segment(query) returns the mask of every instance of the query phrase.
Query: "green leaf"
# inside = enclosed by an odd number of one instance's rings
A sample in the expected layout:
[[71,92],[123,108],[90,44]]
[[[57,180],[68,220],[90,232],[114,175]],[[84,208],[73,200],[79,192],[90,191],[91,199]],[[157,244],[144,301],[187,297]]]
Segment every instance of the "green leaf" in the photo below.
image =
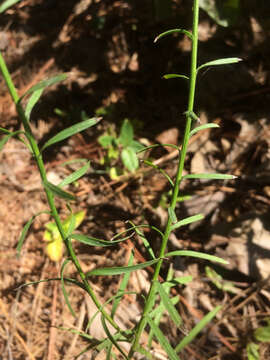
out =
[[138,168],[139,164],[138,158],[133,148],[129,147],[125,148],[124,148],[121,153],[121,158],[124,165],[129,171],[133,172]]
[[192,281],[193,279],[193,277],[191,276],[182,276],[180,277],[174,278],[168,281],[166,281],[161,285],[165,285],[171,287],[176,286],[180,284],[181,285],[185,285]]
[[45,89],[41,89],[34,91],[27,103],[25,110],[25,116],[28,121],[30,120],[31,113],[33,108],[40,98],[44,90]]
[[94,117],[78,123],[72,126],[61,131],[50,139],[43,145],[42,150],[42,151],[48,147],[69,137],[95,125],[102,119]]
[[149,242],[142,231],[141,231],[135,226],[134,225],[134,229],[136,233],[143,242],[144,245],[152,259],[153,259],[157,258],[155,257],[153,249],[152,249],[150,244]]
[[8,133],[7,135],[3,136],[3,137],[0,141],[0,152],[4,146],[8,141],[10,138],[19,134],[25,134],[25,132],[20,130],[16,130],[18,131]]
[[178,312],[175,308],[169,296],[164,289],[164,287],[159,283],[158,282],[157,289],[157,290],[159,293],[161,300],[163,303],[172,320],[178,328],[181,325],[182,321],[182,320]]
[[113,246],[118,243],[121,242],[122,242],[130,238],[130,236],[128,236],[124,238],[118,239],[120,240],[108,241],[99,239],[80,234],[71,234],[70,237],[71,238],[76,240],[87,245],[92,246],[97,246],[104,247]]
[[177,218],[175,212],[175,210],[171,207],[168,208],[168,213],[169,217],[171,220],[173,224],[177,223]]
[[62,181],[57,185],[60,187],[62,187],[74,182],[79,179],[86,174],[86,173],[90,166],[90,161],[88,161],[86,165],[85,165],[68,176]]
[[155,323],[149,316],[147,319],[149,325],[153,331],[158,340],[160,344],[166,352],[169,357],[170,360],[179,360],[179,358],[176,352],[169,343],[165,336],[164,337],[163,333]]
[[[151,318],[158,317],[158,321],[157,322],[155,318],[155,323],[158,324],[160,320],[161,316],[162,316],[166,309],[163,303],[160,303],[154,310],[150,312],[150,314]],[[170,299],[173,305],[176,305],[179,301],[179,297],[178,295],[174,297],[173,297]]]
[[194,222],[202,220],[204,217],[204,215],[200,214],[196,214],[198,215],[191,216],[181,220],[177,222],[170,227],[172,231],[176,229],[185,225],[187,225]]
[[20,1],[22,0],[5,0],[5,2],[4,0],[0,6],[0,13],[2,13],[10,7],[19,2]]
[[197,68],[197,72],[203,68],[205,67],[212,66],[217,66],[224,65],[228,64],[237,63],[241,61],[242,61],[242,59],[234,57],[230,58],[224,58],[211,61],[201,65]]
[[40,81],[39,83],[33,86],[28,90],[21,96],[19,101],[20,101],[26,96],[40,90],[44,90],[47,87],[53,85],[66,79],[68,75],[64,74],[60,74],[58,75],[53,77],[49,79]]
[[203,330],[207,325],[216,315],[221,308],[221,306],[217,306],[205,316],[203,318],[190,332],[176,347],[175,350],[177,353],[181,351],[185,347],[197,336],[199,332]]
[[189,80],[189,77],[185,75],[179,74],[167,74],[163,75],[163,78],[166,79],[183,78],[181,79]]
[[164,255],[164,257],[177,256],[185,256],[199,258],[203,259],[220,263],[224,264],[228,264],[229,262],[221,258],[211,255],[203,253],[190,250],[177,250],[168,253]]
[[119,143],[120,143],[125,147],[129,146],[131,143],[132,142],[134,133],[132,124],[131,123],[128,119],[125,119],[123,122],[122,127],[121,125],[120,135],[118,139]]
[[206,266],[205,269],[206,275],[218,289],[225,291],[232,292],[230,293],[238,294],[240,290],[241,289],[236,288],[232,282],[224,280],[221,275],[216,272],[215,270],[208,266]]
[[247,345],[247,352],[248,360],[260,360],[259,349],[259,345],[253,342],[249,342]]
[[102,136],[98,137],[98,141],[100,145],[104,148],[107,148],[113,145],[113,142],[115,139],[116,138],[110,135],[100,135]]
[[170,147],[179,151],[180,153],[180,151],[179,147],[173,144],[155,144],[148,146],[144,147],[138,151],[136,152],[138,153],[146,151],[153,148],[160,147]]
[[48,211],[41,211],[30,218],[23,228],[16,248],[17,256],[18,258],[20,255],[21,249],[23,245],[25,239],[30,227],[35,219],[35,218],[41,214],[46,213],[46,214],[50,214],[50,212]]
[[257,328],[254,333],[254,336],[257,341],[269,343],[270,341],[270,319],[265,319],[265,320],[267,323],[267,325],[262,327]]
[[163,169],[156,165],[152,162],[148,160],[143,160],[143,161],[146,165],[150,166],[155,169],[159,171],[168,181],[173,188],[174,186],[174,185],[173,181],[167,173]]
[[113,275],[119,275],[138,270],[148,267],[158,262],[159,260],[160,259],[156,259],[149,261],[135,265],[124,267],[119,267],[101,268],[95,269],[91,271],[86,273],[86,275],[87,277],[92,276],[97,276],[102,275],[106,276]]
[[206,124],[196,127],[192,130],[191,131],[189,135],[190,138],[192,136],[199,131],[204,130],[210,128],[217,128],[221,127],[217,124],[213,123],[210,123]]
[[139,142],[135,140],[132,140],[130,145],[128,146],[131,148],[136,152],[138,152],[143,148],[145,147]]
[[68,296],[67,292],[65,288],[64,277],[64,270],[66,265],[71,261],[70,259],[66,259],[63,263],[61,267],[60,273],[61,281],[61,286],[64,298],[65,301],[73,317],[76,318],[76,315],[72,307],[68,298]]
[[73,195],[63,190],[57,186],[53,184],[46,180],[47,181],[43,181],[44,187],[48,190],[52,192],[55,196],[62,198],[66,200],[76,200],[76,197]]
[[[16,288],[15,290],[18,290],[30,285],[35,285],[44,282],[57,281],[61,281],[61,278],[57,277],[55,278],[43,279],[41,280],[30,282],[23,284]],[[74,285],[76,285],[81,288],[81,289],[86,290],[84,284],[79,282],[78,280],[70,278],[64,278],[64,281],[66,281]]]
[[183,29],[175,28],[177,29],[172,29],[164,32],[160,34],[154,39],[154,43],[155,43],[162,38],[175,33],[178,33],[187,35],[192,41],[193,37],[193,34],[188,31]]
[[209,179],[224,180],[228,180],[235,179],[238,177],[236,176],[227,174],[213,173],[204,173],[200,174],[188,174],[182,177],[182,179]]
[[128,360],[128,358],[125,353],[118,344],[114,337],[116,335],[112,335],[109,330],[106,324],[106,322],[104,317],[102,314],[101,319],[102,325],[105,332],[107,336],[111,342],[118,350],[124,357],[124,358]]

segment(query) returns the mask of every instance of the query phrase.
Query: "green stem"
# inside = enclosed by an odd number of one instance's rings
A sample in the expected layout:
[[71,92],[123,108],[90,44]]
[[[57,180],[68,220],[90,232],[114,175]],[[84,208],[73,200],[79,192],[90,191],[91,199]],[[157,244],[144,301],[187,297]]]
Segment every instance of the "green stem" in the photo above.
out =
[[[103,308],[91,287],[83,271],[76,255],[73,250],[71,242],[67,237],[64,230],[58,213],[55,204],[53,193],[49,189],[44,188],[47,198],[48,202],[51,212],[63,241],[67,249],[69,255],[78,272],[86,290],[99,310],[105,318],[117,331],[122,332],[119,327],[108,313]],[[23,124],[25,132],[25,135],[28,140],[30,145],[37,164],[41,179],[43,183],[47,180],[46,172],[43,160],[42,155],[36,142],[32,132],[31,128],[27,119],[26,119],[24,111],[19,100],[20,100],[3,57],[0,51],[0,68],[7,86],[10,94],[16,106],[18,114]]]
[[[170,206],[174,211],[179,193],[179,188],[182,178],[184,166],[188,145],[191,128],[192,119],[189,112],[193,111],[196,84],[197,66],[198,35],[199,7],[199,0],[194,0],[193,11],[193,18],[192,35],[193,33],[192,45],[189,92],[188,105],[188,110],[186,113],[186,123],[184,135],[181,152],[178,163],[178,167],[174,185],[173,192],[170,204]],[[158,280],[160,271],[167,246],[168,241],[171,231],[172,220],[168,215],[168,218],[160,250],[159,256],[160,261],[156,264],[151,286],[146,300],[142,316],[138,324],[134,340],[128,355],[128,359],[132,359],[135,352],[138,346],[141,335],[147,323],[147,318],[155,302],[156,294],[156,287],[155,285]]]

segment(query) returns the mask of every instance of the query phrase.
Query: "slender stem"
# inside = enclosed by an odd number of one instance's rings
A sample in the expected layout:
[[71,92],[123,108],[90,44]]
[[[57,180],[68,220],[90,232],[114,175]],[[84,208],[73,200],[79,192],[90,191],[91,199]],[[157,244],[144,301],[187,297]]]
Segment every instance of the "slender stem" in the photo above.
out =
[[[73,250],[71,242],[66,235],[56,208],[53,193],[46,188],[44,188],[52,216],[54,219],[60,234],[64,242],[70,257],[78,272],[86,290],[99,310],[105,318],[116,330],[121,332],[121,330],[112,318],[104,309],[91,287],[83,271],[76,255]],[[2,73],[7,86],[11,96],[16,106],[18,114],[23,124],[25,132],[25,136],[27,137],[37,164],[40,175],[42,182],[45,182],[47,179],[46,172],[44,164],[43,159],[36,141],[34,137],[30,126],[20,102],[20,99],[18,95],[5,62],[0,51],[0,69]]]
[[[179,192],[179,187],[181,182],[188,145],[191,127],[192,119],[189,112],[193,111],[195,92],[196,85],[197,65],[198,34],[199,8],[199,0],[194,0],[193,9],[193,18],[192,35],[193,33],[191,59],[189,92],[188,105],[188,110],[186,113],[186,123],[184,135],[181,152],[178,163],[178,167],[174,185],[173,192],[170,204],[170,207],[174,210],[176,205]],[[168,215],[168,218],[160,250],[159,256],[160,260],[156,264],[151,286],[147,297],[142,316],[138,324],[134,340],[128,355],[128,359],[132,359],[133,356],[138,346],[141,335],[146,325],[148,316],[155,302],[156,292],[156,288],[155,284],[157,283],[162,264],[171,230],[172,220]]]

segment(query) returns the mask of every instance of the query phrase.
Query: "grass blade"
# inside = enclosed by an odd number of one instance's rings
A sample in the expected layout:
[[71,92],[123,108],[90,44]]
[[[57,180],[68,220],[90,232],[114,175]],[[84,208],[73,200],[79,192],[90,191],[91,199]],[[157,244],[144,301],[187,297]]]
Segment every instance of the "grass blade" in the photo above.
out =
[[200,174],[188,174],[182,177],[182,179],[206,179],[227,180],[235,179],[238,177],[236,176],[227,174],[213,173],[202,173]]
[[67,305],[70,312],[75,319],[76,317],[76,315],[69,301],[67,292],[65,288],[64,277],[64,272],[65,266],[69,263],[70,259],[65,259],[61,267],[60,273],[61,281],[61,286],[64,298],[65,301]]
[[203,253],[190,250],[178,250],[170,252],[166,254],[165,253],[165,257],[176,256],[186,256],[204,259],[207,260],[224,264],[228,264],[229,262],[221,258],[211,255]]
[[93,117],[94,118],[87,119],[61,131],[50,139],[43,145],[42,150],[42,151],[48,147],[69,137],[82,131],[86,130],[86,129],[95,125],[101,120],[101,118]]
[[63,190],[57,186],[53,184],[46,180],[46,181],[43,182],[45,188],[50,191],[56,196],[62,198],[66,200],[76,200],[76,197],[73,195]]
[[217,313],[221,308],[221,306],[217,306],[202,319],[190,332],[176,347],[175,350],[177,353],[179,352],[194,339],[201,330],[204,329],[207,324],[215,317]]
[[101,268],[95,269],[91,271],[86,273],[86,275],[87,277],[92,276],[97,276],[102,275],[106,276],[113,275],[119,275],[127,273],[145,268],[150,266],[158,262],[159,260],[160,259],[155,259],[150,261],[149,261],[135,265],[124,267],[119,267]]
[[164,336],[162,332],[159,328],[149,316],[147,319],[149,325],[153,331],[158,340],[160,344],[166,352],[169,357],[170,360],[179,360],[179,357],[176,352],[169,343],[165,336]]
[[210,128],[217,128],[221,127],[217,124],[213,123],[210,123],[206,124],[196,127],[192,130],[191,131],[189,135],[190,138],[192,136],[199,131],[204,130]]
[[172,29],[164,32],[160,34],[154,39],[154,43],[155,43],[162,38],[172,34],[175,33],[179,33],[187,35],[192,41],[193,37],[192,33],[184,29],[174,28],[176,29]]
[[194,222],[202,220],[204,217],[204,215],[200,214],[196,214],[198,215],[191,216],[181,220],[170,226],[172,231],[182,226],[187,225]]
[[224,65],[228,64],[237,63],[243,60],[241,59],[236,57],[232,57],[230,58],[224,58],[211,61],[201,65],[197,68],[197,72],[203,68],[205,67],[212,66],[217,66]]
[[62,181],[57,185],[60,187],[62,187],[69,184],[74,182],[80,178],[85,175],[90,166],[90,161],[88,161],[86,165],[85,165],[68,176]]
[[168,293],[165,291],[163,286],[159,283],[158,283],[157,287],[161,300],[163,303],[165,307],[171,318],[177,327],[181,326],[182,320],[178,312],[175,308],[170,298]]

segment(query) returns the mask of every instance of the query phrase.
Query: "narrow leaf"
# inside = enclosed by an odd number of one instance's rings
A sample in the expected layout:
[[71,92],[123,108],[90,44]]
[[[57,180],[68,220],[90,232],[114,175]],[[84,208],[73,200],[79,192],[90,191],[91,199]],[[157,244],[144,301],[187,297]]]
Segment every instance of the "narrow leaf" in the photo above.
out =
[[140,153],[148,150],[153,148],[160,147],[170,147],[179,151],[180,153],[180,151],[179,147],[173,144],[155,144],[148,146],[144,147],[138,151],[136,152],[139,153]]
[[43,145],[42,150],[42,151],[46,148],[69,137],[80,132],[89,128],[92,126],[97,124],[101,119],[102,118],[98,118],[94,117],[78,123],[72,126],[61,131],[50,139]]
[[61,267],[60,273],[61,281],[61,285],[64,298],[65,301],[73,317],[76,318],[76,315],[69,301],[67,292],[65,288],[64,277],[64,270],[67,264],[71,261],[70,259],[66,259],[63,263]]
[[159,282],[158,284],[158,290],[161,300],[163,303],[165,307],[171,318],[177,327],[179,327],[182,322],[182,320],[178,312],[175,308],[169,296],[164,289],[164,288]]
[[224,180],[228,180],[235,179],[238,177],[236,176],[227,174],[213,173],[204,173],[200,174],[189,174],[182,177],[182,179],[209,179]]
[[163,333],[150,317],[148,317],[147,320],[150,326],[158,340],[160,344],[166,352],[169,357],[170,360],[179,360],[179,358],[176,352],[169,343],[165,336],[164,337]]
[[92,276],[97,276],[102,275],[106,276],[113,275],[119,275],[138,270],[148,267],[158,262],[159,260],[160,259],[156,259],[149,261],[135,265],[124,267],[119,267],[101,268],[95,269],[91,271],[86,273],[86,275],[87,277]]
[[125,237],[118,240],[110,241],[103,240],[92,237],[87,236],[82,234],[71,234],[70,237],[71,238],[76,240],[87,245],[92,246],[97,246],[104,247],[113,246],[118,243],[121,242],[122,242],[130,238],[130,236]]
[[148,160],[144,160],[143,162],[147,165],[150,166],[155,169],[159,171],[168,181],[173,188],[174,186],[174,185],[173,181],[167,173],[163,169],[156,165],[152,162]]
[[167,280],[163,283],[162,284],[163,286],[167,286],[171,287],[176,286],[180,284],[181,285],[185,285],[192,281],[193,279],[193,277],[191,276],[183,276],[175,278],[174,278],[170,280],[167,281]]
[[32,87],[28,90],[21,96],[20,101],[25,97],[25,96],[40,90],[44,90],[47,87],[53,85],[66,79],[68,75],[64,74],[60,74],[58,75],[53,77],[49,79],[40,81],[40,82]]
[[24,134],[24,131],[19,130],[17,131],[8,133],[7,135],[3,136],[3,137],[0,141],[0,152],[4,146],[10,138],[19,134]]
[[176,347],[175,350],[177,353],[179,352],[186,346],[197,336],[199,332],[203,330],[206,326],[216,315],[221,308],[221,306],[217,306],[205,316],[203,318],[190,332]]
[[155,257],[153,249],[151,247],[149,242],[145,236],[143,232],[141,232],[138,228],[134,227],[134,229],[136,233],[143,242],[144,245],[152,259],[153,259],[157,258]]
[[205,217],[201,214],[196,214],[198,215],[191,216],[179,221],[172,225],[171,224],[171,229],[172,231],[182,226],[187,225],[189,224],[203,219]]
[[23,245],[25,239],[29,229],[36,217],[43,213],[50,214],[50,212],[48,211],[41,211],[30,218],[23,228],[16,248],[17,256],[18,258],[20,255],[21,249]]
[[90,161],[88,161],[86,165],[85,165],[79,169],[75,171],[58,184],[59,187],[62,187],[74,182],[80,178],[85,175],[90,166]]
[[189,77],[185,75],[179,74],[167,74],[163,75],[163,78],[166,79],[183,78],[181,79],[189,80]]
[[196,127],[192,130],[191,131],[189,135],[190,138],[192,136],[199,131],[204,130],[210,128],[219,128],[219,125],[214,123],[209,123],[207,124],[206,124]]
[[128,360],[128,358],[125,353],[118,344],[114,337],[110,332],[106,324],[106,322],[104,317],[102,314],[101,319],[102,325],[105,332],[107,336],[111,342],[118,350],[124,357],[124,358]]
[[177,256],[185,256],[199,258],[224,264],[228,264],[229,262],[221,258],[211,255],[203,253],[190,250],[175,250],[177,251],[173,251],[166,254],[165,255],[164,257]]
[[22,0],[7,0],[3,2],[2,3],[0,6],[0,13],[2,13],[10,7],[19,2],[20,1]]
[[50,191],[56,196],[62,198],[66,200],[76,200],[76,197],[73,195],[63,190],[62,189],[46,180],[46,181],[43,182],[45,188]]
[[30,120],[30,116],[33,108],[40,98],[44,90],[45,89],[41,89],[34,91],[27,103],[25,110],[25,116],[28,121]]
[[197,68],[197,72],[203,68],[205,67],[212,66],[226,65],[227,64],[237,63],[241,61],[242,61],[242,59],[235,57],[231,57],[233,58],[224,58],[211,61],[201,65]]
[[164,32],[160,34],[154,39],[154,43],[155,43],[162,38],[172,34],[175,33],[179,33],[187,35],[192,41],[193,37],[193,34],[188,31],[183,29],[175,28],[177,29],[172,29]]

